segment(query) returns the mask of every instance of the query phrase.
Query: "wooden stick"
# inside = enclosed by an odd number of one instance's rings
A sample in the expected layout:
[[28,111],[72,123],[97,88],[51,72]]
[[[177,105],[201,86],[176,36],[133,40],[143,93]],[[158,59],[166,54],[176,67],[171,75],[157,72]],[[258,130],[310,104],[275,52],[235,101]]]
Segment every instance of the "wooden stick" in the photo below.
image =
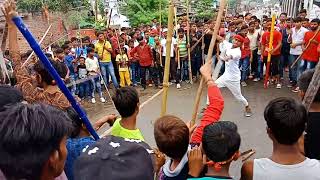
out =
[[276,17],[274,13],[272,16],[272,21],[270,35],[269,44],[269,48],[268,46],[269,50],[267,60],[267,65],[265,78],[264,83],[264,88],[267,88],[268,86],[269,74],[270,70],[271,58],[272,55],[270,51],[271,50],[273,49],[273,39],[274,29]]
[[180,43],[178,39],[178,35],[177,20],[177,9],[178,8],[174,7],[175,24],[175,29],[177,44],[177,50],[176,54],[177,56],[177,62],[178,66],[177,69],[180,70],[180,58],[179,47],[179,43]]
[[173,30],[173,24],[174,8],[172,0],[171,0],[169,5],[168,20],[168,29],[166,45],[166,53],[165,68],[164,72],[163,89],[163,93],[161,111],[161,116],[165,115],[166,114],[167,106],[167,100],[169,84],[169,79],[170,61],[171,57],[170,55],[172,42]]
[[319,90],[320,84],[320,63],[318,63],[315,69],[314,75],[313,76],[306,93],[303,100],[303,104],[304,104],[307,110],[309,110],[312,103],[313,103],[314,99],[317,94]]
[[[41,45],[43,41],[49,32],[52,26],[52,24],[50,24],[50,25],[47,29],[42,38],[40,39],[39,44],[40,45]],[[32,53],[28,56],[27,60],[23,63],[22,67],[23,67],[27,64],[28,64],[30,60],[34,54],[34,51],[32,51]]]
[[72,33],[68,33],[64,35],[59,38],[53,42],[49,44],[49,45],[44,48],[45,49],[46,49],[55,43],[62,39],[71,34]]
[[3,32],[1,46],[1,51],[4,52],[6,48],[6,44],[8,35],[8,25],[9,24],[5,23],[5,27]]
[[187,8],[187,34],[188,50],[188,63],[189,77],[190,83],[193,84],[192,77],[191,56],[190,41],[190,22],[189,15],[190,5],[189,0],[186,0]]
[[191,49],[191,53],[199,43],[203,41],[203,39],[206,34],[204,32],[203,35],[199,38],[201,39],[198,39],[196,43],[189,49]]
[[[313,36],[309,41],[305,49],[308,49],[311,44],[311,41],[313,41],[319,33],[320,31],[320,26],[319,26],[316,32]],[[297,59],[292,63],[290,67],[293,68],[295,65],[301,58],[305,51],[303,51],[301,55],[299,55]]]
[[[220,27],[221,20],[223,16],[224,9],[226,5],[226,0],[221,0],[218,14],[215,26],[214,25],[214,30],[210,44],[206,61],[208,61],[212,59],[212,55],[213,51],[216,41],[217,37]],[[197,117],[200,101],[200,100],[202,93],[204,81],[205,81],[203,77],[202,76],[200,83],[197,93],[195,101],[195,103],[192,116],[191,125],[194,125]]]

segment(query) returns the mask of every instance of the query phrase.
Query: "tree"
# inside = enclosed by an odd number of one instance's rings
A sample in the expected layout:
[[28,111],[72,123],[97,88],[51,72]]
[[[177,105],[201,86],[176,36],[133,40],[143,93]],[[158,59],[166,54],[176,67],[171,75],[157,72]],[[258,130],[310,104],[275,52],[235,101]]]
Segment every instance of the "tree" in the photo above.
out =
[[155,18],[159,20],[160,16],[160,12],[159,9],[160,1],[162,4],[162,12],[161,10],[162,16],[162,20],[163,24],[167,22],[168,10],[168,0],[125,0],[125,2],[124,3],[120,5],[120,12],[125,15],[129,18],[130,24],[132,26],[138,26],[141,24],[150,24],[153,18],[154,19]]
[[21,10],[29,12],[38,12],[42,11],[42,8],[44,5],[48,5],[50,11],[58,11],[66,13],[70,10],[77,7],[84,6],[89,7],[89,4],[87,0],[43,0],[45,1],[37,0],[19,0],[17,3],[18,9]]

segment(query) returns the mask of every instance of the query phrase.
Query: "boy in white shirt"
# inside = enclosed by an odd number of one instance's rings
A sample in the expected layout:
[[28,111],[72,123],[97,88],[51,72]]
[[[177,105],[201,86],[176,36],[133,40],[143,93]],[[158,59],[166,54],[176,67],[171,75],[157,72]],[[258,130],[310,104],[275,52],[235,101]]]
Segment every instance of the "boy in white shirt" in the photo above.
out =
[[241,57],[241,51],[240,46],[241,48],[243,41],[244,43],[244,39],[243,37],[239,35],[235,35],[233,38],[233,43],[230,43],[225,40],[221,43],[220,48],[221,53],[220,58],[221,60],[225,61],[225,70],[224,74],[215,81],[215,82],[219,88],[223,87],[227,87],[231,92],[237,100],[244,104],[245,108],[245,116],[249,118],[252,114],[251,109],[249,106],[248,102],[243,96],[241,92],[240,84],[241,74],[239,67],[239,61]]
[[[90,76],[96,76],[100,74],[99,66],[97,57],[93,56],[95,55],[95,52],[93,48],[88,48],[87,51],[87,57],[86,62],[85,62],[89,77]],[[100,101],[103,103],[107,102],[106,101],[103,96],[102,94],[101,81],[100,76],[98,77],[96,77],[90,80],[91,82],[91,97],[92,97],[91,101],[94,105],[96,103],[95,96],[96,89],[100,97]]]

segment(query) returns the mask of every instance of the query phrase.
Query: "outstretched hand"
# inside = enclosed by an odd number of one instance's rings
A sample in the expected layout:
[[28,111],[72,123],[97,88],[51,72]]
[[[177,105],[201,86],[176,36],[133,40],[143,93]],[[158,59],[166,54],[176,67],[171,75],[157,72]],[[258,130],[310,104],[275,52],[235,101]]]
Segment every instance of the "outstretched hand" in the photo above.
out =
[[6,0],[2,5],[1,9],[6,19],[6,21],[8,24],[9,25],[13,25],[13,23],[12,18],[18,15],[18,13],[16,11],[16,2],[15,2],[12,0]]

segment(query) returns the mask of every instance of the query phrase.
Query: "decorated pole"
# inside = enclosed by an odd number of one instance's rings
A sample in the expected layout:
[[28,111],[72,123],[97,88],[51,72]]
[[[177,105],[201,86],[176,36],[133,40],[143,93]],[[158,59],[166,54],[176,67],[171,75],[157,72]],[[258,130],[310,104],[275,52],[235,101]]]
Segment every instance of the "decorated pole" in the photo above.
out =
[[305,94],[304,98],[302,103],[304,104],[307,110],[309,110],[311,106],[312,102],[313,104],[314,99],[317,94],[319,90],[320,84],[320,63],[318,63],[315,69],[314,75],[313,76],[306,93]]
[[32,34],[31,33],[25,25],[20,17],[16,16],[12,19],[12,20],[25,38],[29,44],[30,46],[43,64],[46,69],[56,82],[58,86],[63,93],[69,101],[74,109],[78,113],[80,118],[83,122],[89,132],[96,140],[100,138],[92,126],[89,120],[86,115],[72,95],[71,93],[66,86],[60,76],[57,72],[53,67],[48,59],[42,51],[40,46],[36,41]]
[[166,114],[167,106],[167,100],[169,84],[169,79],[170,61],[171,57],[170,55],[172,42],[173,32],[174,27],[173,26],[173,22],[174,8],[172,0],[171,0],[169,5],[168,20],[168,31],[166,41],[166,55],[164,72],[163,89],[163,93],[161,111],[161,116],[165,115]]
[[[224,9],[226,5],[226,0],[221,0],[218,14],[214,28],[214,31],[211,40],[208,52],[208,56],[207,57],[206,62],[212,60],[212,55],[215,44],[219,30],[220,25],[224,10]],[[191,125],[194,125],[197,117],[200,101],[203,89],[204,79],[202,76],[200,83],[199,88],[198,88],[194,107],[191,121]]]
[[273,41],[274,29],[276,17],[274,13],[272,16],[272,21],[270,33],[269,45],[268,50],[267,65],[265,78],[264,83],[264,88],[268,88],[268,84],[270,68],[271,60],[271,55],[272,57],[271,51],[273,48]]
[[186,0],[187,8],[187,35],[188,51],[188,63],[189,77],[190,83],[193,84],[192,77],[192,73],[191,60],[191,56],[190,41],[190,20],[189,16],[190,6],[189,0]]

